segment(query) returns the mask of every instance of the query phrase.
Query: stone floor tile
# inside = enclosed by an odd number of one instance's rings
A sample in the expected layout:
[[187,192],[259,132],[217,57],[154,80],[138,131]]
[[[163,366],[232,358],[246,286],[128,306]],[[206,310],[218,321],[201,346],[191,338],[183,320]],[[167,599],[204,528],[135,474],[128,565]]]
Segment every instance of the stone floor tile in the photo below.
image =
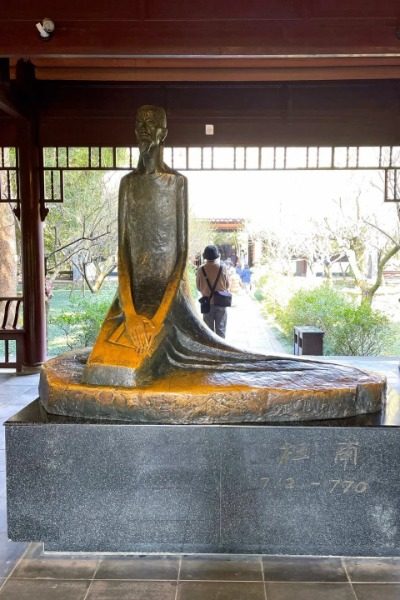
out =
[[148,581],[144,582],[132,581],[101,581],[97,580],[92,582],[86,600],[175,600],[176,588],[176,583],[168,582],[158,582]]
[[16,414],[22,410],[27,403],[26,403],[22,405],[17,405],[13,404],[6,407],[0,407],[0,423],[3,424]]
[[[0,501],[0,533],[6,533],[7,531],[7,520],[6,507],[6,503]],[[4,489],[5,485],[5,482],[1,482],[0,484]],[[0,471],[0,476],[1,476],[1,472]],[[0,478],[1,481],[1,477]]]
[[11,572],[15,565],[17,560],[22,556],[26,549],[28,545],[25,543],[17,543],[9,541],[6,533],[2,532],[0,535],[0,577],[3,577],[7,575]]
[[3,559],[0,558],[0,577],[5,577],[9,575],[14,568],[18,559],[18,557],[15,558]]
[[100,563],[95,578],[98,579],[138,579],[161,580],[177,580],[179,567],[179,558],[151,556],[139,557],[126,556],[127,557],[110,557],[104,558]]
[[4,382],[4,387],[12,386],[27,387],[37,385],[39,380],[39,374],[23,375],[18,375],[14,374],[7,378]]
[[356,582],[400,582],[400,558],[347,558],[343,560],[351,581]]
[[75,580],[84,579],[90,579],[94,576],[98,563],[97,558],[87,559],[73,559],[62,556],[48,556],[46,555],[39,558],[22,558],[12,574],[12,578],[47,579]]
[[1,380],[0,385],[0,401],[2,406],[6,405],[4,400],[10,399],[14,399],[17,403],[22,395],[30,390],[37,385],[27,382],[23,382],[23,385],[19,384],[15,384],[16,379],[10,380],[5,381]]
[[268,600],[355,600],[351,585],[347,583],[316,583],[293,582],[289,583],[266,583],[266,593]]
[[41,556],[45,556],[43,552],[43,544],[39,542],[31,542],[28,547],[24,557],[27,558],[40,558]]
[[265,600],[264,583],[226,582],[187,582],[178,583],[178,589],[177,600]]
[[267,556],[263,558],[264,577],[265,581],[276,581],[287,582],[292,581],[315,582],[347,582],[347,576],[340,558],[304,557],[301,556],[297,557],[290,556],[272,557]]
[[357,600],[400,600],[400,584],[385,584],[361,583],[359,584],[354,584],[353,588],[355,592]]
[[259,557],[243,557],[233,556],[231,557],[199,556],[197,557],[187,557],[182,559],[180,578],[182,580],[237,581],[262,581],[262,576],[261,563]]
[[31,542],[28,547],[24,555],[24,559],[39,559],[44,560],[48,559],[56,561],[57,560],[73,560],[77,562],[84,562],[88,560],[95,560],[98,562],[104,557],[100,554],[88,553],[75,553],[67,552],[63,553],[59,552],[44,552],[43,543],[39,542]]
[[29,387],[29,389],[24,392],[23,392],[22,396],[27,397],[28,401],[30,400],[28,399],[35,399],[39,396],[38,383],[36,383],[36,384]]
[[84,600],[90,581],[69,581],[27,580],[20,580],[8,579],[0,591],[0,600]]
[[30,400],[19,403],[15,402],[14,398],[12,403],[10,400],[7,404],[3,405],[0,406],[0,416],[3,420],[4,419],[10,415],[14,414],[16,412],[20,411],[22,407],[29,403],[29,401]]
[[0,411],[1,413],[5,410],[10,406],[14,406],[18,408],[31,402],[34,398],[38,396],[37,392],[34,394],[28,393],[32,386],[28,386],[23,388],[20,386],[9,386],[7,387],[0,387]]

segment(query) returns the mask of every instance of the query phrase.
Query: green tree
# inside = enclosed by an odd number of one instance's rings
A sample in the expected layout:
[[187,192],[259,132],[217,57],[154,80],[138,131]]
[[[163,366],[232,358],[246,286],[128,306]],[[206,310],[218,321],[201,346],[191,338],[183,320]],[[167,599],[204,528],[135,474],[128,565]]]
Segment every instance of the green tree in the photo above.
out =
[[13,213],[9,205],[5,203],[0,203],[0,254],[1,258],[0,265],[0,296],[14,296],[17,288],[17,264],[16,241],[15,218]]
[[360,192],[351,198],[337,200],[337,210],[335,218],[325,219],[323,226],[326,235],[332,242],[332,255],[336,252],[347,258],[351,270],[350,274],[354,281],[355,286],[360,290],[361,303],[371,307],[373,298],[383,282],[384,269],[389,262],[400,250],[400,215],[398,203],[386,203],[381,199],[369,200]]
[[[0,254],[1,258],[0,265],[0,296],[15,296],[17,289],[17,250],[20,233],[20,225],[13,212],[10,202],[11,199],[16,197],[17,190],[16,177],[11,170],[8,175],[6,171],[0,169],[0,190],[2,202],[0,202]],[[4,167],[16,167],[16,153],[14,148],[3,148]]]
[[189,261],[194,263],[199,254],[201,254],[205,246],[214,242],[215,232],[211,229],[210,220],[197,218],[189,208],[189,220],[188,251]]
[[74,265],[85,280],[90,290],[94,293],[100,289],[106,277],[115,269],[117,260],[117,190],[110,183],[112,176],[104,171],[91,171],[77,170],[64,173],[64,202],[52,205],[46,221],[45,240],[47,270],[54,280],[61,271]]

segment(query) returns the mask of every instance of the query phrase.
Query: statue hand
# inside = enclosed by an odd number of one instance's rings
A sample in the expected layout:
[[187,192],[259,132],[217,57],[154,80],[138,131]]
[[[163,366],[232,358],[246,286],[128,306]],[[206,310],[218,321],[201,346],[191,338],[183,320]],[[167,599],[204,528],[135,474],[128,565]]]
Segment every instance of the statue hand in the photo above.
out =
[[137,314],[130,318],[126,323],[126,333],[130,339],[135,350],[140,354],[144,354],[148,352],[156,333],[156,329],[152,321],[143,316]]

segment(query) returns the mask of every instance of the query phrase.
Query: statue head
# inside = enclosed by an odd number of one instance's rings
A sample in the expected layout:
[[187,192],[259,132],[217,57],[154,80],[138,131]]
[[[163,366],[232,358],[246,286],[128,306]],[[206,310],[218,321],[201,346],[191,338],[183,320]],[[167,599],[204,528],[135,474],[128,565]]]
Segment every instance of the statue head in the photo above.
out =
[[165,110],[160,107],[149,105],[143,105],[138,109],[136,117],[135,132],[139,147],[140,152],[149,152],[153,147],[162,145],[167,135],[167,122]]

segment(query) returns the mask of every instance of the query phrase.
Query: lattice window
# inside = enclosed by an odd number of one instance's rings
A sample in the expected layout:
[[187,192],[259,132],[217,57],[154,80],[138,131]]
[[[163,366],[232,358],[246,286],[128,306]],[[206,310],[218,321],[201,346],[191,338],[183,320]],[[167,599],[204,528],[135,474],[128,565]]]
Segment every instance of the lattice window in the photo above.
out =
[[[385,175],[385,201],[400,201],[399,169],[400,165],[400,146],[385,146],[365,147],[361,146],[331,147],[318,146],[310,147],[208,147],[165,147],[164,152],[164,159],[173,169],[194,171],[209,170],[237,171],[250,170],[264,171],[299,170],[383,170]],[[69,170],[129,170],[136,167],[140,152],[134,147],[49,147],[43,149],[44,177],[43,193],[45,202],[63,202],[63,172]]]
[[0,147],[0,202],[5,203],[18,203],[20,200],[18,171],[18,153],[16,147]]
[[400,169],[395,168],[393,169],[385,169],[385,201],[392,202],[400,202]]

